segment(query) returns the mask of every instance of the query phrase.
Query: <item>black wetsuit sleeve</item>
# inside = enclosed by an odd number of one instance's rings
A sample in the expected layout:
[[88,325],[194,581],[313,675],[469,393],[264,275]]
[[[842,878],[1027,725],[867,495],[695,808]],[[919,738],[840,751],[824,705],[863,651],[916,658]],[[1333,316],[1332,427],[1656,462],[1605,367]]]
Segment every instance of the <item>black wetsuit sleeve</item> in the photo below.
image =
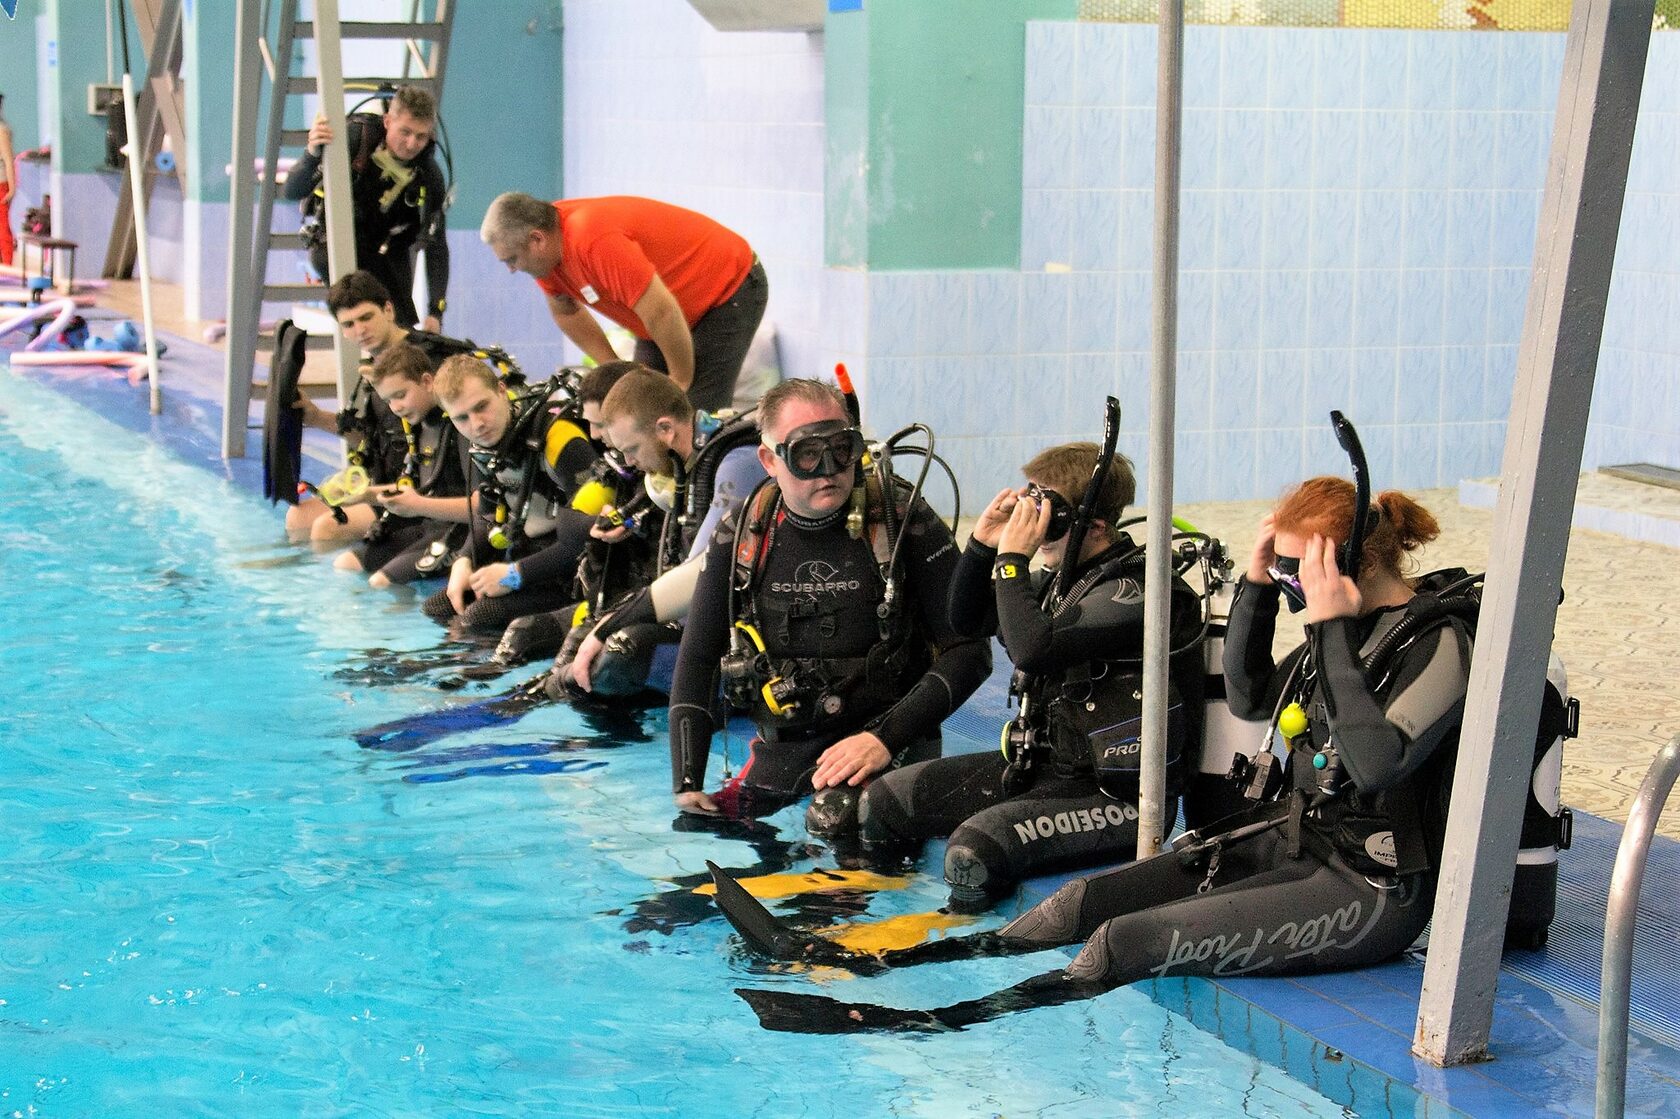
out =
[[320,173],[320,157],[309,153],[306,149],[304,154],[298,158],[287,173],[287,179],[283,189],[283,198],[292,201],[301,201],[310,195],[316,188]]
[[1141,583],[1117,574],[1092,586],[1083,596],[1053,617],[1041,607],[1034,583],[1026,574],[1027,556],[1003,555],[999,561],[1018,564],[1020,576],[994,580],[999,635],[1015,667],[1033,675],[1057,674],[1071,667],[1098,659],[1142,656],[1144,597]]
[[1274,584],[1256,584],[1242,578],[1230,610],[1223,653],[1223,667],[1228,707],[1237,718],[1254,719],[1270,716],[1284,683],[1271,654],[1281,594]]
[[426,182],[428,212],[425,217],[426,226],[420,239],[421,246],[424,250],[428,298],[427,313],[442,320],[445,308],[450,272],[450,258],[444,209],[446,186],[434,155],[427,160],[422,169]]
[[604,640],[621,629],[638,624],[657,624],[658,620],[651,589],[645,586],[622,605],[611,611],[598,624],[593,632],[597,639]]
[[518,560],[523,586],[547,584],[551,585],[570,579],[576,568],[584,548],[590,542],[589,530],[595,519],[575,510],[565,509],[558,516],[554,542],[534,553]]
[[990,582],[992,569],[997,556],[996,550],[971,537],[956,566],[950,589],[948,607],[952,629],[963,636],[988,637],[996,633],[998,624]]
[[1444,625],[1409,649],[1386,699],[1381,701],[1368,687],[1360,664],[1358,628],[1353,619],[1336,618],[1316,624],[1313,645],[1318,675],[1339,756],[1355,786],[1363,792],[1376,792],[1394,786],[1419,769],[1459,725],[1468,678],[1469,640],[1455,625]]
[[729,582],[733,561],[734,533],[726,522],[716,530],[704,556],[678,652],[670,698],[669,727],[673,793],[702,790],[711,739],[715,729],[713,702],[717,687],[717,671],[729,645]]
[[881,717],[872,730],[895,756],[937,733],[940,725],[982,684],[991,671],[991,647],[984,638],[959,636],[951,627],[947,602],[959,555],[950,531],[925,503],[919,502],[910,510],[904,543],[905,593],[912,596],[924,631],[936,651],[932,664],[905,696]]

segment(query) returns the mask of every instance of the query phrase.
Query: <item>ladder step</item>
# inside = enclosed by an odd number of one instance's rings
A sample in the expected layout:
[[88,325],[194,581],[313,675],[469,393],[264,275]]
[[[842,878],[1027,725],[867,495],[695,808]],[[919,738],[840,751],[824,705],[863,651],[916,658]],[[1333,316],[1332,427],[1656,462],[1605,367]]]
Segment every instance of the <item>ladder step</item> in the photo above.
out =
[[282,129],[280,139],[281,147],[298,149],[306,147],[309,129]]
[[262,290],[263,302],[285,302],[308,301],[317,302],[324,301],[328,289],[324,284],[265,284]]
[[[396,86],[410,85],[434,92],[437,84],[434,78],[417,76],[405,77],[393,76],[355,77],[346,76],[343,80],[345,87],[353,92],[359,87],[376,87],[385,82]],[[285,87],[288,94],[311,94],[317,91],[318,78],[314,75],[289,76]]]
[[[357,21],[353,22],[341,21],[339,27],[341,39],[380,40],[403,40],[442,41],[447,35],[448,29],[446,24],[433,21],[405,22]],[[294,36],[299,39],[314,39],[314,23],[309,21],[299,21],[294,26]]]
[[307,249],[308,245],[302,233],[270,233],[269,242],[270,251],[302,251]]

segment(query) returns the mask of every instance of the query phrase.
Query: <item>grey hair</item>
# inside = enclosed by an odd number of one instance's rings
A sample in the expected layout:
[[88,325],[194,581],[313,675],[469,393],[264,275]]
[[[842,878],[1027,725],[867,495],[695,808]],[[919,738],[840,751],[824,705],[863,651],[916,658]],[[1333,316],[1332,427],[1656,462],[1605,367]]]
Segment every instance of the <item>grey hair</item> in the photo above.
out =
[[481,224],[480,235],[483,242],[494,247],[522,238],[532,230],[554,232],[558,226],[558,213],[551,203],[520,192],[505,192],[493,200]]

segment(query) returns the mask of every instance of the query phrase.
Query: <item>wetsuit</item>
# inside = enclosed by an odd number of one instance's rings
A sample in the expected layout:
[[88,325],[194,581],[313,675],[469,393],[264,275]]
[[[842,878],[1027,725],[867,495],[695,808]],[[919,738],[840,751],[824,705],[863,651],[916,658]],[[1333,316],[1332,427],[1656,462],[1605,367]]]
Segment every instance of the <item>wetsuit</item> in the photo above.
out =
[[[1074,881],[1000,932],[1007,937],[1063,944],[1085,936],[1085,947],[1066,972],[1073,981],[1115,986],[1153,975],[1281,975],[1362,966],[1388,958],[1412,944],[1430,918],[1471,654],[1469,630],[1458,620],[1442,620],[1395,654],[1380,690],[1373,691],[1359,663],[1409,613],[1427,611],[1431,596],[1419,594],[1408,605],[1311,625],[1309,643],[1276,666],[1270,653],[1280,595],[1274,586],[1243,583],[1233,607],[1225,656],[1228,702],[1239,717],[1266,717],[1293,697],[1307,710],[1310,744],[1297,737],[1286,768],[1287,796],[1219,824],[1213,844],[1194,859],[1170,851],[1139,864]],[[1324,783],[1338,791],[1323,797],[1312,744],[1333,743],[1345,780],[1330,765]],[[1219,843],[1242,827],[1273,822],[1277,825]]]
[[[693,560],[705,552],[717,527],[767,476],[757,456],[759,437],[754,414],[730,420],[697,410],[694,421],[694,444],[684,485],[684,507],[668,515],[661,543],[661,562],[655,576],[662,576],[682,558]],[[640,587],[592,630],[604,645],[591,670],[591,694],[599,696],[623,695],[649,686],[669,691],[674,661],[673,653],[683,627],[669,616],[664,587]],[[564,650],[556,666],[563,682],[571,656]]]
[[[350,154],[352,206],[356,251],[353,267],[368,271],[379,279],[390,295],[399,325],[413,326],[419,321],[412,295],[414,284],[413,258],[416,250],[425,249],[428,299],[427,314],[442,318],[451,264],[444,225],[445,181],[437,161],[435,141],[407,165],[398,163],[383,146],[384,122],[379,115],[356,113],[346,118],[347,149]],[[320,155],[305,151],[288,174],[284,195],[288,200],[306,201],[306,214],[319,209],[323,190]],[[330,276],[324,226],[319,220],[308,228],[311,264],[321,277]]]
[[[351,548],[365,571],[382,573],[392,584],[406,584],[417,579],[447,575],[454,554],[466,540],[467,526],[423,517],[402,516],[384,510],[369,533]],[[440,407],[435,407],[416,425],[405,425],[406,453],[401,476],[411,480],[419,494],[438,498],[464,497],[469,489],[470,460],[463,441]]]
[[359,463],[367,472],[371,486],[392,485],[401,476],[408,449],[402,421],[377,394],[365,378],[357,377],[348,404],[336,414],[336,433],[348,443],[352,462]]
[[[764,643],[763,665],[782,683],[781,705],[792,713],[779,718],[759,699],[750,710],[760,734],[742,771],[718,794],[725,809],[739,815],[765,815],[812,793],[811,777],[822,752],[846,736],[866,730],[878,736],[891,753],[893,767],[938,755],[941,723],[978,687],[990,671],[990,647],[983,640],[961,637],[950,628],[944,597],[958,557],[949,529],[919,500],[905,513],[897,607],[886,639],[877,609],[885,594],[873,524],[855,538],[846,527],[846,506],[820,521],[804,520],[785,507],[768,484],[738,515],[718,528],[703,559],[679,653],[671,697],[670,724],[674,793],[703,789],[720,670],[738,617],[745,615]],[[808,821],[821,831],[844,832],[854,823],[857,788],[824,789]],[[737,572],[738,538],[757,554]],[[748,589],[730,593],[737,576],[751,583]],[[762,685],[753,680],[748,687],[756,697]]]
[[[570,507],[573,499],[595,471],[598,457],[573,412],[568,393],[552,385],[538,388],[516,401],[506,434],[497,448],[468,447],[475,475],[482,483],[476,495],[470,547],[475,567],[503,561],[518,566],[521,586],[504,595],[475,599],[461,616],[467,629],[498,636],[514,618],[556,610],[572,602],[572,578],[594,522],[593,515]],[[456,615],[444,589],[427,600],[424,610],[433,619],[445,623]]]
[[[862,838],[875,849],[949,834],[944,871],[957,910],[982,910],[1035,874],[1130,859],[1137,845],[1135,761],[1128,781],[1124,773],[1097,774],[1089,736],[1091,730],[1122,726],[1130,742],[1140,734],[1144,552],[1125,534],[1080,567],[1065,599],[1052,599],[1054,574],[1028,575],[1028,556],[1003,554],[973,539],[963,553],[950,594],[951,623],[962,634],[999,635],[1018,671],[1016,689],[1026,694],[1031,745],[1018,742],[1015,766],[993,750],[920,763],[886,775],[869,788],[862,805]],[[1177,742],[1168,771],[1168,797],[1177,797],[1185,743],[1199,737],[1200,696],[1182,694],[1201,685],[1195,594],[1181,581],[1176,584],[1174,646],[1186,646],[1175,656],[1171,708]]]

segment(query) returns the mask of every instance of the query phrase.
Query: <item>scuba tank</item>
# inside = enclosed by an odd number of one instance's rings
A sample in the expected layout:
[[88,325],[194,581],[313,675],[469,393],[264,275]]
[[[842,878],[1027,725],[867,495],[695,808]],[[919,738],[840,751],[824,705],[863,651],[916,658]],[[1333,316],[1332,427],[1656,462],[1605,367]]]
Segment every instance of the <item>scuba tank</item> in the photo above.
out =
[[1185,826],[1193,831],[1248,807],[1254,802],[1245,791],[1258,786],[1256,795],[1262,794],[1271,775],[1277,768],[1268,719],[1239,719],[1227,705],[1223,661],[1226,627],[1236,584],[1225,581],[1214,591],[1209,604],[1210,622],[1203,649],[1205,669],[1205,707],[1202,748],[1196,770],[1188,776],[1182,801]]
[[1544,946],[1556,909],[1558,853],[1571,845],[1572,812],[1561,804],[1562,742],[1577,735],[1579,703],[1568,695],[1566,667],[1554,651],[1549,661],[1529,790],[1526,801],[1506,929],[1506,944],[1533,950]]

